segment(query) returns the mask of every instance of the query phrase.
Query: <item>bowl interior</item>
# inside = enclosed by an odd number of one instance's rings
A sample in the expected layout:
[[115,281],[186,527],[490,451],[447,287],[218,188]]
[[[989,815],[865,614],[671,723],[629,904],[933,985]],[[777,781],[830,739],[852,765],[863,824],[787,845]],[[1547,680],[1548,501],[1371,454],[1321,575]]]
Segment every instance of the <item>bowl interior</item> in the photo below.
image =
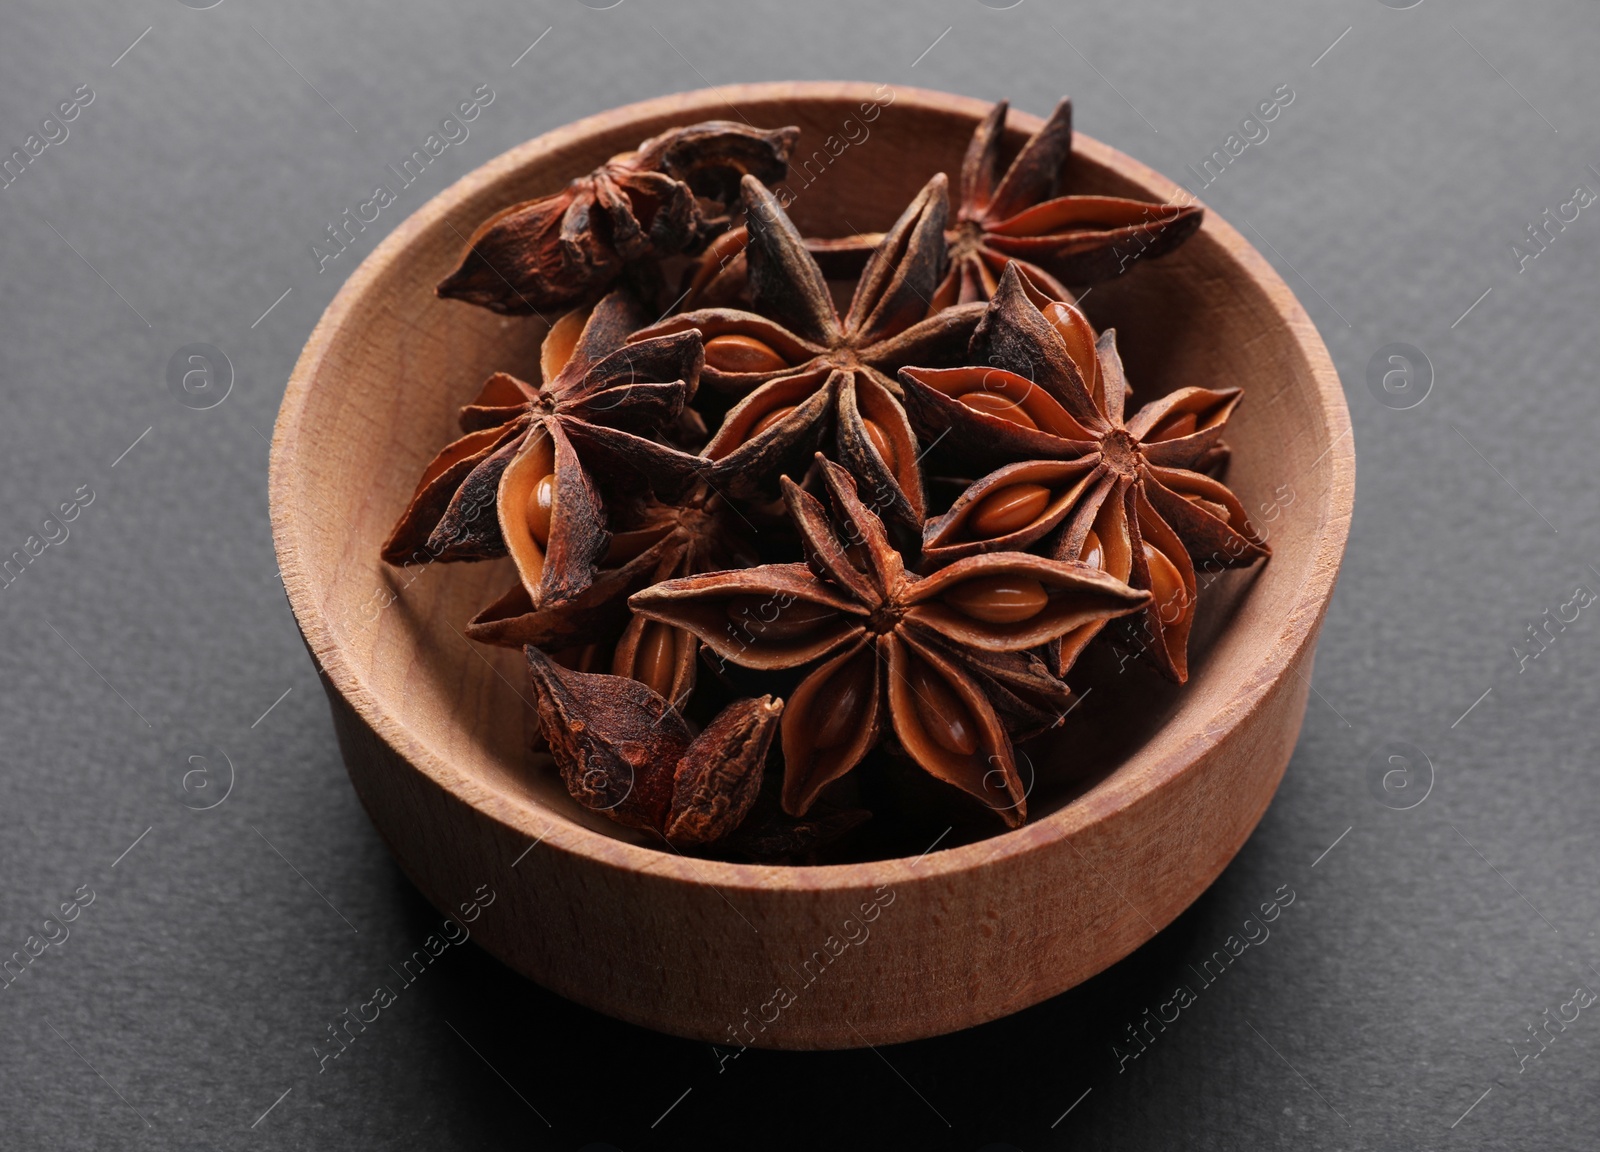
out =
[[[274,447],[274,524],[297,615],[315,654],[339,690],[373,708],[455,786],[493,795],[535,835],[555,822],[642,844],[647,841],[571,802],[554,773],[534,765],[526,749],[531,710],[521,657],[466,641],[462,625],[514,580],[507,561],[394,569],[378,560],[378,550],[426,464],[456,433],[456,412],[497,369],[536,379],[542,319],[503,317],[434,296],[433,286],[454,267],[465,239],[484,218],[510,203],[547,193],[670,124],[729,115],[719,95],[700,93],[593,118],[518,148],[470,175],[418,211],[352,277],[313,336],[286,398]],[[1081,665],[1074,686],[1091,690],[1065,728],[1027,749],[1039,779],[1029,799],[1032,825],[1153,781],[1175,746],[1163,733],[1204,734],[1225,725],[1258,688],[1291,621],[1326,605],[1329,531],[1348,515],[1348,424],[1319,340],[1281,282],[1230,227],[1208,212],[1204,227],[1185,247],[1089,291],[1083,305],[1098,328],[1116,327],[1136,405],[1180,386],[1244,387],[1246,396],[1227,430],[1235,454],[1227,479],[1274,548],[1266,566],[1222,575],[1204,591],[1192,644],[1190,683],[1178,690],[1105,648]],[[801,145],[789,183],[791,215],[806,234],[828,236],[885,228],[934,172],[956,173],[973,126],[987,108],[980,102],[901,90],[867,122],[862,106],[881,94],[869,85],[757,85],[737,90],[738,109],[756,125],[799,124]],[[1177,186],[1081,134],[1065,172],[1065,190],[1173,199]],[[1007,140],[1014,151],[1040,121],[1013,112]]]

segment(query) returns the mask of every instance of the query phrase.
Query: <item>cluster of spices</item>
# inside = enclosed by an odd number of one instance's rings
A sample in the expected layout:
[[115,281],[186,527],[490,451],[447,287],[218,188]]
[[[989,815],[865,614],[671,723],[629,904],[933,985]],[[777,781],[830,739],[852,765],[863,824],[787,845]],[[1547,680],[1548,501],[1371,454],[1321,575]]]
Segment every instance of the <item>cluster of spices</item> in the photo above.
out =
[[1095,332],[1070,291],[1175,248],[1200,226],[1199,208],[1057,193],[1072,139],[1066,101],[1004,167],[1004,102],[979,124],[964,159],[953,213],[946,176],[934,175],[884,234],[805,239],[768,186],[782,180],[798,131],[713,121],[663,132],[553,195],[507,208],[482,226],[439,294],[512,315],[555,313],[537,365],[493,375],[459,417],[463,434],[431,462],[382,553],[391,564],[511,557],[517,580],[466,626],[471,639],[525,651],[544,744],[576,801],[676,846],[759,860],[807,859],[884,808],[871,800],[873,772],[904,782],[912,765],[938,803],[987,811],[1012,828],[1026,821],[1027,792],[1014,747],[1058,725],[1075,701],[1065,677],[1110,620],[1159,673],[1182,683],[1197,594],[1195,562],[1245,566],[1268,554],[1220,476],[1229,454],[1220,437],[1240,392],[1181,386],[1132,412],[1114,331]]

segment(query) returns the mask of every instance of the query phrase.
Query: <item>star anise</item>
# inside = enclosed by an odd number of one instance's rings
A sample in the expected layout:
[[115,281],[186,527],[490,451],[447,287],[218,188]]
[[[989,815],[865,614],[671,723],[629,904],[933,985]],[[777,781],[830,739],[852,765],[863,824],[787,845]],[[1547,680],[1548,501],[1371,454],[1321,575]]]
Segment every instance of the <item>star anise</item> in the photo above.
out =
[[[1000,167],[1008,102],[998,102],[975,130],[963,162],[954,228],[948,232],[950,268],[932,300],[935,308],[992,298],[1007,261],[1014,260],[1055,299],[1073,300],[1065,284],[1088,284],[1121,275],[1135,260],[1159,257],[1177,248],[1199,228],[1204,214],[1200,205],[1159,204],[1128,198],[1091,195],[1058,196],[1062,169],[1072,150],[1071,101],[1063,98],[1045,125],[1027,142],[1002,175]],[[870,234],[812,243],[840,261],[870,246],[877,237]]]
[[1150,598],[1095,568],[1016,552],[995,552],[960,561],[926,578],[907,571],[878,518],[861,500],[847,470],[819,456],[818,466],[840,528],[836,531],[825,506],[785,476],[784,494],[810,563],[773,564],[670,581],[636,592],[629,600],[636,612],[692,632],[718,656],[742,667],[766,670],[811,669],[790,697],[781,732],[785,769],[783,809],[803,816],[825,787],[853,769],[891,727],[901,749],[929,774],[982,801],[1014,828],[1026,818],[1026,796],[1014,763],[1011,738],[981,686],[943,641],[993,654],[1035,648],[1086,624],[1139,610]]
[[[1096,339],[1087,319],[1072,305],[1049,299],[1010,264],[973,339],[973,360],[992,367],[902,370],[907,407],[921,436],[949,436],[968,464],[999,468],[972,484],[947,512],[925,525],[924,557],[934,563],[1033,545],[1051,532],[1057,533],[1050,551],[1057,559],[1081,560],[1153,595],[1143,614],[1144,652],[1166,676],[1182,683],[1187,674],[1187,639],[1197,599],[1193,559],[1224,567],[1247,566],[1270,552],[1256,537],[1241,503],[1224,485],[1197,470],[1216,460],[1222,428],[1241,398],[1240,390],[1185,387],[1150,402],[1125,423],[1123,413],[1128,390],[1112,329]],[[1052,639],[1051,652],[1059,675],[1072,662],[1100,625]]]
[[704,467],[700,459],[647,438],[677,417],[696,388],[702,360],[699,336],[692,331],[626,345],[626,337],[646,318],[633,296],[618,290],[590,309],[567,314],[552,327],[541,348],[542,384],[535,386],[503,372],[491,377],[476,400],[461,411],[463,437],[444,448],[426,470],[409,505],[384,546],[383,559],[395,564],[513,557],[523,586],[534,603],[563,600],[585,589],[609,542],[602,491],[594,475],[605,475],[610,483],[682,489]]
[[[1181,387],[1133,412],[1114,331],[1097,334],[1069,291],[1175,249],[1201,226],[1201,207],[1061,193],[1072,151],[1071,105],[1066,101],[1012,157],[1003,101],[987,112],[968,143],[953,212],[947,177],[935,174],[884,234],[803,239],[765,182],[782,178],[797,128],[766,131],[720,121],[667,130],[552,195],[513,206],[484,223],[439,293],[511,315],[567,308],[544,339],[536,383],[499,371],[460,413],[461,435],[429,464],[382,553],[394,565],[510,557],[515,582],[464,627],[469,639],[524,651],[540,726],[530,748],[548,752],[572,798],[589,810],[683,848],[711,846],[718,858],[808,864],[901,847],[951,797],[993,812],[1012,828],[1026,821],[1030,790],[1015,745],[1063,724],[1079,700],[1064,680],[1080,653],[1109,622],[1168,678],[1184,681],[1200,570],[1247,566],[1269,552],[1221,477],[1230,452],[1220,438],[1240,391]],[[683,270],[681,313],[656,320],[665,273]],[[884,838],[838,846],[871,813]],[[783,770],[764,770],[778,738]]]
[[[642,143],[636,150],[618,155],[558,193],[511,206],[492,217],[472,235],[462,265],[438,286],[437,293],[511,315],[572,306],[595,298],[613,284],[628,265],[698,249],[728,226],[727,208],[737,195],[739,178],[747,174],[768,182],[782,181],[798,128],[765,131],[735,122],[711,121],[667,131]],[[708,201],[714,214],[707,215],[699,197]]]
[[768,696],[737,701],[725,708],[695,737],[678,711],[647,686],[632,679],[570,670],[531,645],[525,648],[543,735],[570,794],[583,805],[628,826],[656,831],[672,844],[701,844],[719,840],[739,826],[759,794],[766,756],[784,704]]
[[952,308],[929,317],[927,308],[944,263],[943,233],[948,209],[946,179],[940,174],[929,181],[874,250],[857,283],[847,315],[839,317],[822,273],[775,196],[751,178],[743,182],[749,233],[749,287],[756,311],[716,308],[681,313],[634,335],[637,340],[697,330],[706,340],[706,386],[740,396],[703,452],[713,462],[712,483],[740,498],[772,497],[775,477],[809,461],[811,453],[831,435],[836,455],[872,494],[873,505],[898,532],[916,537],[924,512],[916,445],[899,402],[893,371],[908,363],[953,363],[964,350],[982,307]]

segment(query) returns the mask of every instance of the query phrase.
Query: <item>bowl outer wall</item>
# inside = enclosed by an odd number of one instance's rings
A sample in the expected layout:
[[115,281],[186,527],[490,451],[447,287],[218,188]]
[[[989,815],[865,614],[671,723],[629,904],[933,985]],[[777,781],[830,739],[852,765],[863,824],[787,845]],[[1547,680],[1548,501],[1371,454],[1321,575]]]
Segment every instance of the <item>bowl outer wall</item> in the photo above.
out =
[[[790,122],[782,109],[819,104],[841,114],[883,96],[883,86],[859,83],[781,83],[731,86],[650,100],[590,117],[521,145],[465,176],[411,215],[358,267],[324,314],[291,376],[272,441],[270,492],[274,539],[289,600],[329,696],[344,758],[363,804],[409,876],[436,906],[457,918],[483,885],[496,895],[469,927],[492,955],[565,996],[625,1020],[707,1041],[787,1048],[833,1048],[903,1041],[951,1031],[1014,1012],[1073,986],[1128,954],[1177,916],[1214,880],[1254,828],[1282,777],[1303,717],[1315,642],[1343,554],[1353,497],[1354,457],[1342,388],[1319,335],[1288,287],[1242,236],[1209,210],[1201,235],[1274,311],[1321,423],[1310,430],[1321,485],[1302,580],[1275,633],[1254,638],[1251,661],[1228,671],[1226,691],[1205,718],[1185,716],[1087,794],[1013,832],[920,857],[821,867],[755,866],[692,859],[621,840],[489,783],[453,762],[429,717],[398,715],[390,686],[352,656],[330,611],[322,517],[346,514],[314,491],[316,435],[307,411],[353,315],[441,222],[470,230],[464,203],[521,182],[564,153],[602,136],[636,141],[670,124],[727,116],[730,104],[764,125]],[[1112,173],[1160,201],[1186,195],[1177,185],[1114,149],[1078,134],[1073,162]],[[984,101],[896,87],[893,101],[903,109],[977,119],[988,110]],[[1041,120],[1012,111],[1009,132],[1032,133]]]

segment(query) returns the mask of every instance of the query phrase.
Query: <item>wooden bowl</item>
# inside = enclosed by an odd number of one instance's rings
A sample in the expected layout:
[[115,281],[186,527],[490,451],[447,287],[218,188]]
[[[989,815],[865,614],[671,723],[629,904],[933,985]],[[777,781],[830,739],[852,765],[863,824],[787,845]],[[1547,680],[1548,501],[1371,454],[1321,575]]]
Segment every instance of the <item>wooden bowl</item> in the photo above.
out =
[[[780,1048],[834,1048],[907,1041],[990,1021],[1066,990],[1128,954],[1170,922],[1216,878],[1261,818],[1292,752],[1306,705],[1315,640],[1337,575],[1351,513],[1354,461],[1344,394],[1324,346],[1298,301],[1260,255],[1214,212],[1182,250],[1092,290],[1085,306],[1099,327],[1115,325],[1139,401],[1181,385],[1245,386],[1246,399],[1227,432],[1236,452],[1230,481],[1274,547],[1270,564],[1226,578],[1204,596],[1187,687],[1158,692],[1142,673],[1101,695],[1100,728],[1132,697],[1144,711],[1126,719],[1110,752],[1086,753],[1065,737],[1033,757],[1085,760],[1070,785],[1029,799],[1034,818],[1019,830],[921,855],[828,867],[747,866],[688,858],[646,844],[571,802],[554,773],[532,769],[525,750],[528,686],[519,654],[469,644],[461,625],[511,581],[506,562],[390,570],[377,553],[427,460],[454,435],[455,411],[494,369],[535,373],[541,321],[505,318],[433,295],[476,225],[503,206],[547,192],[670,125],[741,114],[758,126],[800,125],[792,214],[809,235],[885,228],[934,171],[954,173],[985,103],[952,95],[847,82],[742,85],[657,99],[591,117],[520,146],[470,174],[412,214],[353,274],[318,324],[290,380],[273,439],[270,490],[275,543],[290,603],[323,679],[350,778],[376,826],[417,888],[504,963],[571,999],[628,1021],[703,1041]],[[1066,174],[1069,188],[1166,200],[1184,195],[1175,184],[1119,152],[1080,134]],[[1042,122],[1013,111],[1007,132],[1013,149]]]

